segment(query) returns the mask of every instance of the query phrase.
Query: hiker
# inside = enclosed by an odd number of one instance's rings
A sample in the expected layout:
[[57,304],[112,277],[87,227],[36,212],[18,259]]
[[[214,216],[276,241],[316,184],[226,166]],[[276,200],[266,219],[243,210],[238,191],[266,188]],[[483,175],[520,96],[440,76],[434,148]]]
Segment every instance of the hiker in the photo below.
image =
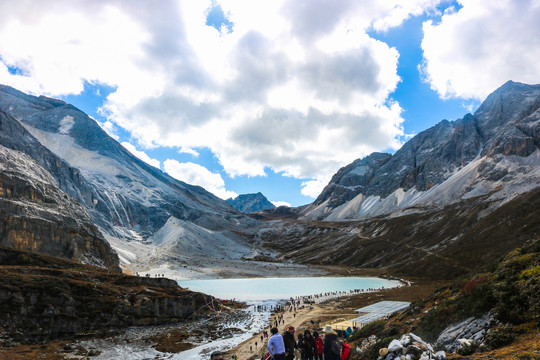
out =
[[272,335],[269,340],[267,345],[268,350],[275,360],[286,360],[285,353],[285,347],[282,335],[278,333],[277,327],[273,327],[271,330]]
[[210,356],[210,360],[224,360],[224,357],[222,352],[218,351],[214,351]]
[[325,333],[323,350],[325,360],[341,360],[341,348],[338,337],[337,333],[333,331],[332,327],[330,325],[326,325],[323,330],[324,334]]
[[346,343],[344,341],[340,341],[341,347],[341,360],[346,360],[349,358],[350,354],[350,346]]
[[314,340],[316,345],[315,360],[323,360],[323,342],[319,335],[317,331],[316,330],[313,334]]
[[296,336],[298,337],[297,348],[300,353],[300,359],[305,360],[305,356],[304,341],[304,337],[302,333],[300,333]]
[[294,351],[296,347],[296,342],[294,336],[295,329],[293,326],[289,326],[287,331],[283,334],[284,346],[285,344],[286,358],[288,360],[293,360],[294,358]]
[[306,329],[304,333],[303,346],[303,358],[307,360],[314,360],[314,356],[317,351],[315,341],[309,330]]

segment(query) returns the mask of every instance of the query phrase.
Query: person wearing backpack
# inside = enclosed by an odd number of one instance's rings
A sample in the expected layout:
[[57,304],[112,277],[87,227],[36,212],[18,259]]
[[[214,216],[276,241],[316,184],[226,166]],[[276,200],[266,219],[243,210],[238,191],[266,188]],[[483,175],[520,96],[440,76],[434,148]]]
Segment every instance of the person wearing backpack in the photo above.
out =
[[341,347],[342,345],[341,352],[341,360],[346,360],[349,358],[350,354],[350,346],[346,343],[342,341],[340,341]]
[[323,331],[325,334],[323,347],[323,351],[325,360],[341,360],[341,348],[338,337],[337,333],[333,331],[330,325],[326,325]]
[[315,360],[323,360],[323,342],[319,335],[317,331],[316,330],[313,334],[314,340],[315,340],[316,348],[315,356]]

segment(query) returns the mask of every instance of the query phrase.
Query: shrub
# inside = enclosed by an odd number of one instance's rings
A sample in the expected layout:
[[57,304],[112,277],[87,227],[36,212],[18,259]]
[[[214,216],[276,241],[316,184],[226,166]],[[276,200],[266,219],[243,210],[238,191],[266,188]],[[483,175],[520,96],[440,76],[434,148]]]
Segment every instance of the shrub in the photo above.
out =
[[490,330],[485,339],[486,344],[491,348],[494,349],[510,344],[515,339],[515,335],[512,328],[509,326],[500,326]]
[[472,354],[476,352],[480,344],[476,341],[473,341],[468,344],[464,344],[456,350],[456,353],[462,356],[467,356]]
[[348,342],[354,341],[358,339],[366,338],[372,335],[376,335],[380,337],[379,335],[384,329],[386,322],[383,320],[379,320],[370,323],[357,330],[349,337]]

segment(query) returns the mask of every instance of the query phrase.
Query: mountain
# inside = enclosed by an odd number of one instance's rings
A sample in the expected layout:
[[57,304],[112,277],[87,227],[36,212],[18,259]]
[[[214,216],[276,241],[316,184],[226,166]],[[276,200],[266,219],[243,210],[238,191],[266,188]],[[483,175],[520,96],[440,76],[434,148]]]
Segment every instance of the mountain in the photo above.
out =
[[450,279],[487,270],[508,252],[540,237],[540,86],[508,82],[489,96],[474,113],[452,122],[446,120],[415,136],[393,155],[377,153],[355,161],[339,170],[314,203],[294,210],[297,215],[277,218],[274,213],[267,216],[274,226],[257,232],[257,240],[265,247],[281,251],[281,261],[384,269],[397,276]]
[[[70,166],[43,146],[11,116],[0,109],[0,219],[0,245],[8,246],[23,250],[28,250],[75,260],[107,268],[116,272],[120,271],[118,257],[91,220],[83,206],[69,197],[65,191],[60,190],[59,186],[70,192],[78,190],[82,192],[87,191],[78,171]],[[52,177],[52,173],[58,174],[57,178]],[[81,184],[79,189],[75,184]]]
[[[190,185],[175,179],[135,157],[102,130],[96,122],[77,108],[60,100],[27,95],[8,86],[0,86],[0,108],[18,121],[47,154],[54,154],[55,158],[39,160],[42,150],[33,150],[28,141],[28,135],[11,147],[16,150],[26,152],[29,157],[45,164],[47,170],[59,189],[82,205],[92,221],[118,254],[123,266],[134,271],[147,271],[153,268],[169,267],[183,268],[184,263],[196,267],[198,263],[210,268],[212,259],[238,260],[252,253],[249,238],[257,221],[241,214],[224,201],[198,186]],[[53,166],[58,157],[65,166]]]
[[243,194],[238,196],[234,199],[231,198],[226,201],[236,209],[243,213],[253,213],[269,209],[274,209],[275,207],[261,192],[254,194]]
[[376,153],[355,161],[337,172],[314,203],[302,209],[302,215],[309,219],[339,220],[368,218],[397,212],[426,211],[471,198],[486,196],[491,200],[498,200],[501,204],[540,185],[540,85],[528,85],[509,81],[487,97],[475,113],[451,122],[445,120],[415,136],[393,155]]

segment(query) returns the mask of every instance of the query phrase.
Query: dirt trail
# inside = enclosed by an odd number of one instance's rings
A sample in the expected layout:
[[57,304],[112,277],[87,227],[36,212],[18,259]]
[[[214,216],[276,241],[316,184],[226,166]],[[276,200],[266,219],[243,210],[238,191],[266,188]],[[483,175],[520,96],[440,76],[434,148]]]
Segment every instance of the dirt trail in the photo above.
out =
[[[304,305],[304,308],[297,308],[296,311],[290,311],[287,309],[283,314],[284,322],[281,322],[278,326],[279,333],[282,334],[287,330],[290,325],[294,326],[296,330],[295,335],[295,340],[297,337],[297,333],[305,331],[304,327],[300,327],[303,323],[308,322],[312,319],[323,316],[328,313],[328,303],[321,303],[323,304]],[[246,360],[250,358],[259,359],[268,351],[267,348],[268,339],[263,337],[263,341],[261,345],[261,338],[262,332],[259,332],[250,339],[245,341],[227,353],[229,360],[232,355],[236,355],[239,360]],[[271,320],[273,325],[274,320],[277,316],[272,316]],[[266,329],[270,335],[269,326]],[[255,342],[257,342],[257,346],[255,346]],[[340,315],[335,314],[336,317]]]

